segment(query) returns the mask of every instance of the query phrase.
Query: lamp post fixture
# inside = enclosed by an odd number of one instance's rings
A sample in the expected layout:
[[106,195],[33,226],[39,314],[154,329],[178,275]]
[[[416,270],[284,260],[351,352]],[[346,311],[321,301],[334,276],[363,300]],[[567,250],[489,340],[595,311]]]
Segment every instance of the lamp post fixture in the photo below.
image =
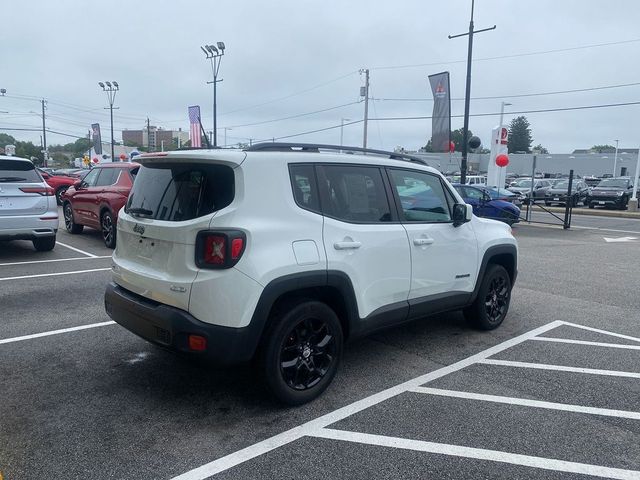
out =
[[501,105],[500,120],[499,126],[502,127],[503,125],[504,107],[506,106],[510,106],[513,104],[506,102],[502,101]]
[[223,81],[217,79],[221,61],[221,58],[224,54],[226,48],[224,42],[217,42],[217,47],[213,45],[205,45],[200,47],[205,54],[206,59],[210,60],[213,76],[213,81],[208,81],[207,84],[213,83],[213,146],[217,148],[217,112],[216,114],[217,106],[217,83]]
[[111,82],[107,81],[105,82],[98,82],[98,85],[107,93],[107,97],[109,102],[110,116],[111,140],[111,162],[115,161],[114,142],[113,116],[114,102],[117,91],[119,91],[119,86],[118,82],[114,81]]

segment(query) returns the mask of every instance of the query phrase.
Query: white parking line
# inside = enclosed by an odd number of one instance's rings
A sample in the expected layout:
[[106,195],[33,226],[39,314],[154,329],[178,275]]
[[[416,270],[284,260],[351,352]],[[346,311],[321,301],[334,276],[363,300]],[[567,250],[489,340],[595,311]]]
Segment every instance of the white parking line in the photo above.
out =
[[638,480],[640,476],[640,471],[635,471],[574,462],[512,453],[508,452],[476,448],[386,436],[330,429],[325,428],[315,432],[309,436],[320,438],[393,448],[403,449],[458,457],[492,461],[549,470],[625,480]]
[[21,280],[19,279],[37,278],[55,276],[69,275],[101,271],[107,271],[112,269],[110,268],[97,268],[95,269],[90,269],[77,271],[61,272],[42,274],[27,275],[21,276],[8,277],[0,278],[0,281]]
[[597,369],[557,365],[525,362],[494,359],[484,359],[476,363],[481,364],[512,367],[568,372],[607,376],[611,376],[631,378],[636,378],[640,379],[640,373]]
[[586,326],[568,322],[564,322],[565,325],[568,326],[590,331],[597,333],[624,339],[631,340],[636,342],[640,342],[640,338],[608,331]]
[[90,253],[77,248],[58,241],[57,240],[56,244],[67,248],[87,256],[90,257],[96,257],[96,255]]
[[174,478],[173,480],[203,480],[211,476],[224,471],[297,440],[303,437],[316,434],[327,426],[428,382],[462,369],[479,361],[494,355],[559,326],[564,324],[560,321],[555,321],[478,353],[453,364],[423,375],[360,400],[301,425],[196,468]]
[[456,391],[424,387],[416,387],[410,390],[412,392],[445,397],[465,399],[490,402],[554,410],[622,418],[640,420],[640,412],[629,411],[590,407],[568,404],[533,400],[521,398],[491,395],[460,391]]
[[55,262],[75,261],[82,260],[87,260],[100,259],[111,258],[111,254],[107,256],[80,257],[76,257],[57,259],[42,260],[32,261],[28,261],[5,263],[0,263],[0,267],[5,266],[25,265],[30,264],[50,263]]
[[41,333],[3,339],[0,339],[0,344],[6,344],[37,338],[66,333],[76,331],[111,325],[116,323],[113,321],[107,321],[103,322],[56,330],[44,332]]
[[598,342],[570,339],[550,337],[537,337],[530,340],[549,342],[572,344],[613,348],[636,350],[640,350],[640,345],[634,345],[618,344]]

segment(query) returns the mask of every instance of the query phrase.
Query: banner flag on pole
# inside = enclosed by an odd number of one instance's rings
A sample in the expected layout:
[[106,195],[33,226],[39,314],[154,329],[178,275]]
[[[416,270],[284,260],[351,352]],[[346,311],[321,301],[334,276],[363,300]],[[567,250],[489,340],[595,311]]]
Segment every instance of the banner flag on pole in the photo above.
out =
[[190,126],[190,137],[191,147],[200,148],[201,146],[200,119],[200,106],[189,106],[188,110]]
[[102,146],[100,129],[100,125],[97,123],[91,125],[93,145],[94,151],[96,155],[102,155]]
[[451,115],[450,88],[449,71],[428,76],[434,99],[434,103],[432,117],[432,139],[431,137],[432,147],[434,152],[449,152],[451,125]]

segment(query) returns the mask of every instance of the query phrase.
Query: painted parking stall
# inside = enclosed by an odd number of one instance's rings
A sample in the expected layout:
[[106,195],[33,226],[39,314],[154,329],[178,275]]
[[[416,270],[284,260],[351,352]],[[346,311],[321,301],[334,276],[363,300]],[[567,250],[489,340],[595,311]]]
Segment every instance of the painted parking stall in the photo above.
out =
[[[262,458],[267,462],[272,461],[275,450],[303,440],[318,439],[370,447],[383,447],[390,463],[396,451],[403,450],[453,458],[496,463],[497,470],[503,465],[571,474],[620,479],[640,479],[640,410],[637,403],[637,395],[629,395],[630,391],[638,392],[640,371],[621,371],[608,369],[605,361],[600,369],[562,364],[548,364],[519,351],[524,345],[576,345],[582,348],[608,348],[638,354],[640,338],[560,321],[556,321],[460,361],[369,397],[239,451],[177,476],[172,480],[197,480],[221,474],[221,478],[251,478]],[[611,377],[620,381],[620,390],[629,401],[621,403],[617,409],[573,403],[568,396],[561,401],[537,400],[535,390],[522,397],[513,395],[514,387],[495,386],[494,390],[511,391],[511,395],[480,393],[464,381],[458,383],[456,389],[430,386],[452,379],[470,369],[479,367],[511,369],[516,377],[522,372],[539,371],[558,376],[560,382],[567,374],[594,380],[589,385],[597,389],[597,378],[604,377],[603,388],[611,393]],[[626,343],[608,343],[545,335],[561,327],[612,338]],[[582,448],[586,437],[597,444],[600,454],[595,458],[590,450]],[[507,439],[499,437],[500,422],[505,422],[513,431]],[[525,355],[521,360],[501,360],[493,358],[507,353],[514,356]],[[547,396],[554,392],[538,386],[538,390],[546,390]],[[451,417],[451,413],[458,413],[457,422]]]

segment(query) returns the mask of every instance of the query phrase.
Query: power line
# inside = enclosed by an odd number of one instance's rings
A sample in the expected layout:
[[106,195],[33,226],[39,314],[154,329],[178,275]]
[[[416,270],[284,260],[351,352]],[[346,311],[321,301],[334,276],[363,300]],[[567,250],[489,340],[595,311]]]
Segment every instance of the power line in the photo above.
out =
[[[635,82],[633,83],[619,84],[586,88],[557,91],[532,93],[526,94],[500,95],[475,97],[471,97],[472,100],[490,100],[510,98],[517,98],[542,96],[593,91],[609,89],[636,86],[640,85],[640,82]],[[381,98],[375,99],[374,97],[373,101],[427,101],[432,102],[433,98]],[[465,100],[464,98],[453,98],[450,100],[457,101]]]
[[227,128],[236,128],[259,125],[292,119],[329,111],[337,109],[342,108],[360,103],[361,102],[356,101],[348,103],[310,112],[298,114],[290,116],[257,122],[247,124],[237,125],[232,125]]
[[[515,54],[478,58],[473,59],[473,61],[489,61],[493,60],[513,58],[531,56],[571,51],[608,46],[640,42],[640,38],[632,39],[620,41],[586,45],[541,51],[527,52]],[[431,66],[447,65],[451,64],[466,63],[467,59],[463,60],[447,61],[442,62],[415,64],[411,64],[392,66],[388,66],[372,67],[371,70],[385,70],[396,69],[413,68]]]

